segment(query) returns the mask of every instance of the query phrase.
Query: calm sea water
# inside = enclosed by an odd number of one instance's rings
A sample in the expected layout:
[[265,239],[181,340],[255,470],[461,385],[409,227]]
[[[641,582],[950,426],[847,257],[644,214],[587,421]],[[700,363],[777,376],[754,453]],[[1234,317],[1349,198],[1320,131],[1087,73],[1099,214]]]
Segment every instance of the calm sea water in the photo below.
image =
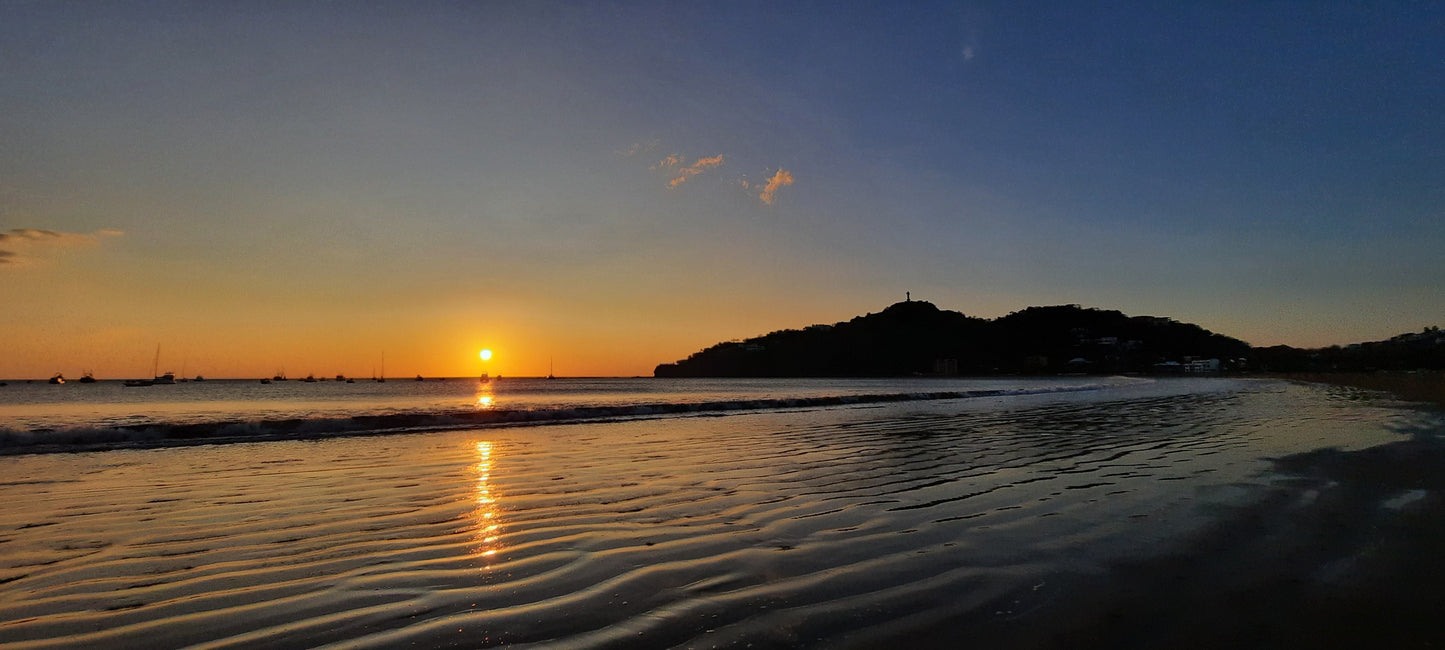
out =
[[423,381],[405,380],[338,382],[215,380],[145,387],[126,387],[118,381],[53,385],[38,381],[0,386],[0,452],[48,445],[112,445],[205,439],[425,430],[450,427],[520,424],[799,406],[1098,390],[1137,383],[1142,380],[1121,378],[1019,379],[722,379],[495,379],[482,382],[473,378]]
[[[1362,647],[1401,647],[1445,640],[1435,623],[1445,530],[1445,452],[1440,415],[1365,392],[1266,381],[1079,379],[1016,382],[659,382],[624,380],[493,388],[492,401],[541,410],[690,403],[726,406],[528,424],[410,430],[380,435],[0,457],[0,643],[23,647],[481,647],[527,643],[551,647]],[[78,413],[206,421],[279,413],[331,420],[337,413],[453,409],[481,397],[477,383],[388,384],[357,398],[343,385],[286,385],[266,400],[212,399],[195,404],[161,394],[100,400],[75,388],[9,408],[68,425]],[[237,385],[171,387],[245,393],[274,387]]]

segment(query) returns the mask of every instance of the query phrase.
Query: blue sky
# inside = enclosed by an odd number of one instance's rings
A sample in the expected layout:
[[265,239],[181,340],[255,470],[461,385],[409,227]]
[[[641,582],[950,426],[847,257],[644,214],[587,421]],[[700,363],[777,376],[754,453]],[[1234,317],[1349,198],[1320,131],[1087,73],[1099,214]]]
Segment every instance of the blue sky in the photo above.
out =
[[12,236],[0,243],[0,300],[17,307],[0,318],[13,337],[11,376],[96,364],[116,375],[147,366],[158,339],[219,374],[255,374],[281,365],[357,375],[384,348],[401,372],[470,374],[477,345],[498,347],[497,369],[535,375],[555,356],[571,374],[640,374],[716,341],[877,311],[909,291],[942,306],[989,318],[1034,304],[1074,303],[1184,319],[1259,344],[1323,345],[1381,338],[1445,321],[1445,31],[1445,8],[1431,3],[935,3],[113,3],[5,2],[0,8],[0,233],[43,229],[66,237]]

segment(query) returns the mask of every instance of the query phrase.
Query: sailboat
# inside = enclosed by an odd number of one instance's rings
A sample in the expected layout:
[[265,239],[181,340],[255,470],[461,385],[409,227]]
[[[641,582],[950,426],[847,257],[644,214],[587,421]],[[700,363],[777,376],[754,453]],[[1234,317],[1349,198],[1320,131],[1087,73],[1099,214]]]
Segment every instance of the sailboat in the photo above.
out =
[[176,382],[174,373],[169,371],[163,374],[158,373],[159,364],[160,346],[158,343],[153,368],[153,379],[149,380],[126,380],[123,385],[127,387],[137,387],[158,385],[175,384]]
[[169,371],[163,374],[158,374],[160,349],[160,345],[158,343],[153,369],[154,378],[152,384],[161,385],[176,384],[174,372]]
[[381,375],[373,380],[379,383],[385,383],[384,352],[382,352],[381,359]]
[[550,380],[555,380],[556,378],[553,373],[553,361],[551,357],[549,357],[549,372],[545,379]]

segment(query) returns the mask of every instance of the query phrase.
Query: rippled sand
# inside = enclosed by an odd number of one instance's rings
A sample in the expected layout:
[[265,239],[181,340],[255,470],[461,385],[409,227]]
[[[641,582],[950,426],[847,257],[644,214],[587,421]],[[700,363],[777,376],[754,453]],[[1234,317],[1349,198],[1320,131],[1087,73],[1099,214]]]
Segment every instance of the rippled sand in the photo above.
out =
[[[1227,584],[1206,592],[1161,578],[1161,571],[1209,563],[1236,572],[1257,555],[1230,558],[1230,536],[1249,536],[1266,556],[1272,548],[1259,532],[1284,514],[1311,523],[1313,503],[1333,503],[1330,487],[1350,484],[1329,461],[1356,468],[1355,450],[1416,443],[1440,430],[1431,416],[1331,388],[1216,380],[1151,383],[1108,394],[1046,395],[380,437],[0,458],[0,643],[28,646],[459,646],[540,643],[595,647],[754,646],[956,647],[971,640],[1001,647],[1138,644],[1179,636],[1169,617],[1205,628],[1219,625],[1197,611],[1233,598]],[[1424,478],[1371,493],[1370,512],[1405,521],[1440,498]],[[1322,585],[1350,585],[1365,564],[1292,568]],[[1120,620],[1131,611],[1148,611],[1153,625]],[[1335,545],[1318,562],[1358,549]],[[1274,569],[1255,565],[1256,583]]]

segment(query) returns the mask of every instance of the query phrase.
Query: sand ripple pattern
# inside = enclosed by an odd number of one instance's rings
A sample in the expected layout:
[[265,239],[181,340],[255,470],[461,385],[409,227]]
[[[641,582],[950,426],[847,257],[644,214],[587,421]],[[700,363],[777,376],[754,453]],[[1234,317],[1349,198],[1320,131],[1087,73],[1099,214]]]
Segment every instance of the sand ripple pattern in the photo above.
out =
[[270,647],[539,644],[573,647],[870,646],[942,624],[983,625],[1065,596],[1068,580],[1123,555],[1158,552],[1206,520],[1208,507],[1247,498],[1273,454],[1397,435],[1377,425],[1369,404],[1326,399],[1315,389],[1277,383],[1164,383],[1132,392],[822,408],[725,416],[362,438],[4,458],[0,477],[0,644],[18,647]]

